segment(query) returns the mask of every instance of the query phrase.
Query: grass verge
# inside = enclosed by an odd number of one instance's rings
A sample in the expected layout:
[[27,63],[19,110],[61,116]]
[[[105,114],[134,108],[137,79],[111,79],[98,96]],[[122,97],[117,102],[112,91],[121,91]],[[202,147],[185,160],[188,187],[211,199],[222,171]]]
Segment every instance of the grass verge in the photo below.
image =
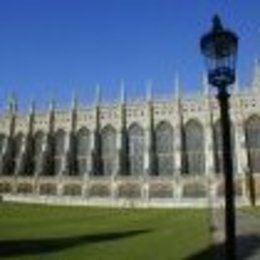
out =
[[193,209],[121,209],[86,207],[72,207],[6,203],[0,203],[0,257],[11,257],[19,259],[38,259],[44,256],[50,259],[125,259],[135,259],[194,259],[191,257],[210,247],[211,243],[207,210]]

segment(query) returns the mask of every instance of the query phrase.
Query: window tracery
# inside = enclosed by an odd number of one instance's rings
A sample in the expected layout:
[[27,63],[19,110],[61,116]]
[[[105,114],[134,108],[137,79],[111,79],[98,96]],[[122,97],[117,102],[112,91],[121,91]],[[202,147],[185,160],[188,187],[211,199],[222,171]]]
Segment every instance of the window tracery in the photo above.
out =
[[184,128],[184,134],[183,132],[184,137],[183,166],[183,171],[185,174],[196,175],[200,175],[204,173],[205,171],[205,163],[204,140],[204,133],[202,125],[197,121],[193,119],[186,123],[186,124]]
[[80,129],[77,134],[77,148],[78,156],[81,157],[85,157],[90,155],[90,133],[88,129],[84,127]]
[[246,122],[245,126],[246,140],[248,156],[249,167],[251,172],[254,173],[259,173],[260,171],[260,117],[258,116],[251,116]]
[[56,175],[60,173],[62,169],[63,157],[65,153],[65,131],[61,129],[55,133],[54,150],[54,157],[55,155],[54,162],[54,171]]
[[155,132],[155,146],[156,148],[158,175],[172,175],[174,170],[173,146],[173,129],[171,125],[166,122],[162,122],[157,125]]
[[35,169],[34,169],[36,173],[39,173],[41,170],[41,162],[43,151],[44,137],[45,137],[43,132],[41,131],[39,131],[35,133],[34,138],[34,161]]
[[144,138],[144,130],[137,124],[132,124],[129,128],[128,132],[129,144],[129,175],[142,175],[144,171],[144,149],[145,145]]
[[109,125],[102,129],[101,134],[101,144],[102,150],[101,154],[102,160],[102,165],[103,175],[108,176],[110,176],[114,174],[116,169],[116,157],[117,153],[116,144],[116,130],[111,126]]

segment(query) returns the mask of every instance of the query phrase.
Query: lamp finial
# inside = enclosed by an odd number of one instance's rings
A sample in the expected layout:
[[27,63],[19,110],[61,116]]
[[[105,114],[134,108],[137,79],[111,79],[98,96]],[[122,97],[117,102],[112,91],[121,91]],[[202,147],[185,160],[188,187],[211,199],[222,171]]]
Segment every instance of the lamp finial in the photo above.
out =
[[213,30],[215,31],[219,31],[223,30],[223,28],[221,20],[219,16],[220,15],[215,14],[213,17],[212,21],[213,23]]

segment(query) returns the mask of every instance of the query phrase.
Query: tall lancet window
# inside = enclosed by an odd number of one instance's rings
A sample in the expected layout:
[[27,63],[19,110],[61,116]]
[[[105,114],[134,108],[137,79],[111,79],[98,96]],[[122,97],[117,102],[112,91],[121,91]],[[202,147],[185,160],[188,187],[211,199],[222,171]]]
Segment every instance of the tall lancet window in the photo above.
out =
[[[23,166],[23,161],[19,161],[22,159],[21,154],[25,137],[23,133],[20,132],[16,134],[14,138],[14,157],[15,161],[14,168],[14,172],[17,171],[20,173],[20,171]],[[11,157],[10,159],[12,159]]]
[[116,159],[117,155],[116,142],[116,130],[111,126],[109,125],[102,129],[101,134],[101,149],[102,165],[103,175],[108,176],[109,176],[115,173],[116,167]]
[[3,151],[5,143],[5,138],[6,138],[4,134],[1,133],[0,136],[0,156],[3,152]]
[[60,173],[62,169],[64,156],[65,154],[65,134],[64,130],[59,129],[55,134],[54,143],[54,152],[55,156],[54,161],[54,171],[56,175]]
[[23,133],[19,132],[21,133],[18,133],[15,137],[14,144],[15,142],[15,149],[16,159],[18,159],[21,154],[22,149],[24,140],[25,137]]
[[132,124],[129,128],[128,132],[129,148],[129,175],[142,175],[144,172],[144,150],[145,146],[144,135],[144,130],[137,124]]
[[245,124],[246,140],[248,156],[249,167],[251,172],[254,173],[260,173],[260,117],[255,115],[251,117],[247,120]]
[[35,169],[34,167],[35,173],[40,174],[42,173],[42,168],[41,170],[42,163],[43,157],[42,159],[43,151],[44,140],[45,136],[44,133],[41,131],[37,131],[34,136],[34,163]]
[[88,129],[84,127],[82,127],[77,133],[77,156],[78,168],[77,166],[80,175],[84,175],[85,173],[89,172],[90,168],[91,153],[90,142],[90,133]]
[[4,134],[0,134],[0,174],[4,173],[3,172],[3,164],[2,155],[4,151],[4,147],[6,138]]
[[197,121],[195,120],[191,120],[186,123],[186,124],[184,128],[184,137],[183,142],[184,140],[183,163],[183,172],[186,174],[195,175],[199,175],[204,173],[205,171],[205,166],[204,137],[204,133],[202,125]]
[[171,125],[167,122],[162,122],[157,125],[155,133],[155,143],[157,159],[157,165],[158,175],[172,175],[174,171],[174,167],[173,148],[173,129]]
[[[214,157],[215,173],[220,174],[218,173],[223,173],[223,148],[222,143],[223,145],[222,137],[221,124],[219,119],[218,121],[216,121],[213,127],[213,137],[214,153]],[[234,149],[234,127],[232,123],[231,126],[231,149],[233,157],[233,168],[235,172],[236,166],[235,156]]]

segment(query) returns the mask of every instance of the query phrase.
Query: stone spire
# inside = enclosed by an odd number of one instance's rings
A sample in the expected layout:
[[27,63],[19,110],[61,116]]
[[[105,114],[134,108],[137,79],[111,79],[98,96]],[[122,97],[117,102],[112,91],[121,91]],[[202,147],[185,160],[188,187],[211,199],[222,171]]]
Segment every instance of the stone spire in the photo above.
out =
[[101,101],[101,87],[98,83],[96,86],[96,94],[95,101],[96,105],[99,105]]
[[31,100],[30,104],[29,111],[30,114],[34,114],[35,113],[35,109],[36,105],[35,100]]
[[14,92],[12,92],[9,96],[8,94],[8,99],[7,104],[8,102],[8,108],[9,112],[13,113],[17,112],[18,108],[17,99]]
[[146,88],[147,93],[146,91],[146,97],[147,101],[152,101],[153,99],[153,89],[152,82],[150,79],[147,83]]
[[120,85],[120,101],[123,105],[126,101],[126,97],[125,84],[124,80],[121,80]]
[[253,74],[252,85],[251,84],[252,88],[252,91],[255,93],[260,92],[260,67],[259,60],[257,59],[255,59],[254,66]]
[[237,77],[236,80],[233,86],[233,90],[234,94],[238,94],[239,92],[239,80]]
[[206,72],[204,71],[202,74],[202,83],[204,94],[205,96],[209,96],[210,92],[208,80]]
[[49,111],[54,111],[55,107],[55,102],[53,97],[52,97],[49,102]]
[[50,112],[54,111],[56,106],[55,97],[56,96],[54,92],[54,88],[50,86],[47,86],[46,89],[48,91],[47,96],[48,94],[48,108],[49,112]]
[[77,107],[78,103],[78,99],[76,94],[74,90],[72,93],[71,102],[71,106],[72,110],[75,110]]
[[178,99],[179,99],[180,95],[180,83],[179,74],[177,73],[175,73],[174,85],[175,91],[175,98]]

